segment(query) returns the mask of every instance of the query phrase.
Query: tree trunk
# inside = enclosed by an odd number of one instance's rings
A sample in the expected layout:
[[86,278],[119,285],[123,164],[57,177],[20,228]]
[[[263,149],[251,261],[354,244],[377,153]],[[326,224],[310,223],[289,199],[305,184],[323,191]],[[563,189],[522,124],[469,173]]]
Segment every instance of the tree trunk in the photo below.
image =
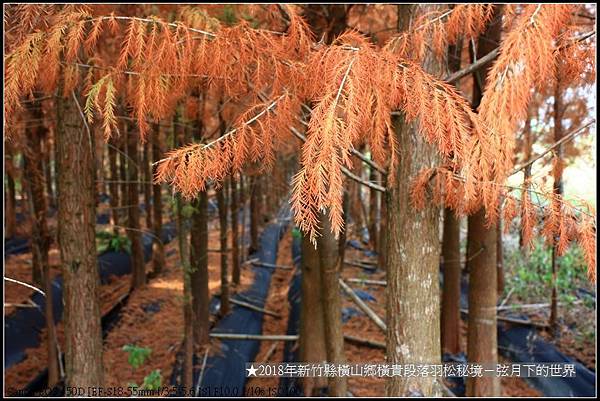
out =
[[[344,348],[343,350],[344,343],[341,316],[341,299],[339,283],[340,269],[340,256],[338,244],[331,230],[331,223],[327,215],[322,213],[320,219],[322,229],[321,234],[317,239],[317,249],[320,266],[320,274],[322,290],[323,311],[325,326],[325,338],[327,357],[327,362],[335,364],[340,364],[345,363]],[[347,382],[346,377],[328,377],[329,391],[329,396],[333,396],[338,397],[347,395]]]
[[[552,277],[552,284],[551,305],[549,325],[553,334],[557,331],[558,308],[557,271],[560,267],[558,257],[556,236],[552,242],[552,257],[551,261]],[[563,117],[564,113],[563,92],[561,85],[560,75],[557,75],[557,81],[555,85],[554,98],[554,114],[553,118],[554,122],[554,143],[560,141],[563,137]],[[554,172],[553,193],[559,196],[563,196],[562,166],[563,160],[563,146],[559,145],[556,150],[556,157],[559,164],[558,168]]]
[[128,211],[128,227],[127,234],[131,242],[132,281],[131,288],[136,288],[144,286],[146,281],[145,267],[140,228],[140,213],[138,205],[139,197],[138,183],[139,175],[138,171],[140,163],[138,153],[138,142],[139,136],[138,132],[134,130],[126,132],[128,164],[127,172],[128,180],[128,200],[130,204]]
[[[469,305],[467,347],[468,362],[475,364],[486,364],[495,365],[497,361],[497,332],[496,309],[497,298],[496,293],[497,280],[495,228],[485,229],[485,210],[481,209],[475,214],[468,217],[468,227],[469,245],[467,253],[470,272],[469,277]],[[499,396],[500,385],[498,377],[467,377],[467,396],[481,397],[486,396]]]
[[[483,208],[468,218],[468,241],[467,256],[469,272],[469,309],[467,343],[468,362],[476,364],[490,364],[494,365],[498,362],[497,351],[497,324],[496,315],[497,293],[497,248],[496,227],[486,227],[485,211]],[[501,6],[495,8],[494,17],[478,41],[478,57],[483,57],[494,49],[500,40],[501,30]],[[498,377],[467,377],[466,396],[500,396],[500,382]],[[480,71],[474,74],[473,95],[473,109],[476,110],[479,106],[484,88],[479,86],[478,81],[484,85],[490,63]],[[481,79],[477,79],[476,74],[480,74]]]
[[57,101],[58,121],[56,134],[58,193],[58,240],[61,256],[63,283],[64,322],[66,343],[65,353],[66,385],[70,387],[83,387],[85,394],[89,395],[89,389],[103,387],[102,339],[99,300],[99,282],[95,238],[95,212],[93,175],[94,161],[91,133],[85,130],[82,119],[78,113],[72,96],[63,97],[60,92]]
[[246,215],[247,209],[246,205],[247,197],[247,180],[242,173],[240,173],[239,204],[241,211],[241,222],[240,226],[239,247],[239,256],[240,260],[245,260],[247,256],[245,244],[246,228],[246,221],[247,223]]
[[[524,163],[527,163],[532,157],[532,148],[533,142],[531,128],[531,121],[530,110],[528,110],[528,115],[526,120],[523,134],[524,140],[524,147],[523,151],[524,159]],[[519,246],[525,257],[527,260],[529,253],[529,246],[524,246],[523,239],[523,230],[519,230]],[[526,182],[530,179],[531,175],[531,165],[527,165],[523,171],[524,175],[524,182]]]
[[184,354],[182,385],[186,391],[192,388],[193,382],[193,366],[194,346],[193,313],[190,272],[190,254],[188,244],[188,231],[182,210],[184,205],[180,194],[176,194],[177,230],[179,242],[179,248],[180,260],[182,268],[184,285],[183,294],[184,330],[183,350]]
[[195,343],[199,348],[209,343],[209,298],[208,275],[208,216],[207,212],[208,204],[208,196],[206,191],[202,191],[193,203],[194,211],[192,217],[192,225],[190,242],[191,248],[190,256],[191,270],[191,285],[193,308],[193,327]]
[[[119,139],[119,162],[120,192],[121,192],[119,214],[120,216],[119,221],[128,222],[128,217],[130,204],[134,202],[129,200],[129,188],[127,182],[128,181],[127,168],[128,161],[127,154],[127,139],[126,130],[124,130],[125,133]],[[126,230],[124,234],[128,234]],[[135,202],[136,206],[137,202]]]
[[[118,185],[119,177],[119,171],[117,167],[117,158],[116,143],[112,138],[108,144],[109,170],[110,170],[109,195],[109,202],[111,209],[111,224],[114,226],[120,226],[119,211],[119,183]],[[119,227],[114,227],[114,233],[118,235]]]
[[[439,208],[430,202],[422,210],[415,210],[411,205],[410,190],[414,179],[422,169],[436,166],[440,160],[437,151],[418,133],[413,124],[407,124],[403,116],[396,116],[393,122],[399,151],[397,164],[386,194],[387,252],[386,258],[387,281],[386,297],[387,343],[387,364],[440,364],[439,258],[440,252],[439,237]],[[435,377],[410,377],[394,376],[388,379],[386,389],[387,396],[439,396]],[[427,7],[423,12],[436,11],[443,12],[446,6],[431,6],[399,5],[399,30],[406,31],[413,21],[417,7]],[[443,68],[433,55],[427,53],[423,66],[425,70],[437,76],[441,75]]]
[[503,252],[503,244],[502,237],[503,233],[502,226],[502,219],[500,215],[496,228],[496,252],[497,280],[497,291],[498,297],[501,297],[504,292],[505,284]]
[[[379,209],[379,198],[378,191],[371,189],[369,196],[369,234],[370,244],[373,251],[378,252],[379,244],[379,231],[378,227]],[[372,182],[379,182],[379,173],[371,167],[368,169],[370,170],[369,179]]]
[[52,184],[52,157],[53,153],[52,148],[52,139],[49,132],[46,132],[43,142],[44,167],[44,171],[45,185],[47,194],[48,202],[47,201],[48,207],[55,207],[55,195]]
[[453,354],[457,354],[461,351],[460,346],[460,287],[461,273],[460,250],[460,221],[452,210],[447,208],[444,212],[444,225],[442,249],[443,281],[442,301],[441,324],[442,352]]
[[239,215],[238,194],[237,183],[234,175],[233,174],[230,180],[231,200],[231,217],[232,239],[231,243],[232,253],[232,283],[237,286],[240,282],[240,270],[239,247],[238,229],[239,227]]
[[142,185],[143,189],[145,206],[146,228],[148,230],[152,230],[153,226],[152,203],[152,186],[151,181],[152,181],[151,150],[151,142],[147,142],[142,145],[143,147],[143,156],[142,161],[143,175],[143,179],[144,183]]
[[15,235],[16,225],[16,196],[14,174],[15,168],[13,158],[13,147],[5,141],[6,156],[5,154],[5,224],[5,238],[11,238]]
[[384,270],[387,265],[386,259],[387,247],[387,208],[385,198],[380,196],[381,200],[379,204],[380,206],[380,221],[378,233],[378,240],[379,242],[377,251],[378,255],[378,266]]
[[258,234],[259,221],[261,214],[259,198],[261,192],[260,181],[259,177],[252,177],[251,191],[250,200],[250,236],[251,241],[249,253],[253,253],[257,251],[259,247]]
[[[26,131],[26,142],[24,152],[24,159],[25,165],[23,178],[27,180],[29,212],[32,217],[31,236],[33,271],[39,273],[43,282],[46,295],[46,303],[45,312],[47,336],[48,368],[48,380],[49,386],[56,384],[59,379],[57,352],[52,303],[52,289],[48,256],[50,244],[50,237],[47,224],[47,205],[45,193],[45,178],[44,174],[45,156],[41,148],[42,137],[47,137],[47,131],[42,125]],[[42,119],[40,104],[34,104],[31,108],[31,118],[36,119]]]
[[[324,305],[320,271],[320,266],[318,253],[307,237],[302,235],[301,296],[301,303],[299,337],[299,361],[307,363],[322,363],[328,360],[325,341],[325,326],[323,306]],[[314,389],[322,388],[327,386],[327,379],[323,377],[306,377],[302,382],[304,396],[311,396]]]
[[[162,192],[161,194],[162,184],[156,184],[152,186],[153,198],[153,227],[154,235],[157,239],[162,237]],[[153,275],[159,275],[165,266],[165,253],[163,241],[155,240],[153,243],[153,251],[152,255],[153,261]],[[160,127],[157,123],[152,133],[152,158],[155,162],[162,157],[161,148]]]
[[[442,254],[443,284],[442,297],[441,324],[442,352],[446,353],[456,354],[460,352],[460,286],[461,278],[460,245],[460,220],[451,209],[447,208],[444,211],[444,222],[442,246]],[[459,39],[456,44],[448,46],[448,68],[449,72],[455,72],[461,69],[461,63],[462,39]]]
[[227,222],[227,204],[226,197],[227,193],[226,188],[226,182],[224,182],[222,187],[217,190],[217,197],[220,228],[220,244],[221,272],[221,303],[220,312],[222,316],[228,314],[230,309],[229,296],[228,262],[227,243],[227,231],[228,227]]

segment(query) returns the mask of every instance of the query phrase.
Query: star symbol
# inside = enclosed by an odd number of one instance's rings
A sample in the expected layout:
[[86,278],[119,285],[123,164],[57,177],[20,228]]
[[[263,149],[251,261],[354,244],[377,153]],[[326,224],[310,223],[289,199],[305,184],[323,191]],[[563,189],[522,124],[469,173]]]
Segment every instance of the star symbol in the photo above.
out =
[[256,378],[256,371],[259,370],[252,365],[250,366],[252,367],[246,369],[248,372],[247,377],[251,376],[255,376]]

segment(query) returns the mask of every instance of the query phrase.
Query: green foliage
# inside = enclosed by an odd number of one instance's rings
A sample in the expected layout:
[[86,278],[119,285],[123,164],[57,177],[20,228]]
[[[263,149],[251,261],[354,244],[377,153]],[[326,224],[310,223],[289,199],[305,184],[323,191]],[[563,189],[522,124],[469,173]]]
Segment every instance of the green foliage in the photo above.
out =
[[122,236],[110,231],[100,231],[96,233],[96,238],[97,252],[102,253],[108,251],[113,251],[117,252],[124,251],[131,254],[131,243],[130,239],[126,236]]
[[136,369],[143,365],[146,360],[151,354],[152,350],[149,348],[138,347],[138,346],[128,344],[128,345],[123,346],[123,351],[130,353],[128,357],[128,363],[133,367],[131,368]]
[[160,369],[155,369],[157,370],[154,370],[144,378],[144,380],[142,386],[144,389],[153,390],[157,390],[161,387],[162,383],[162,377]]
[[301,232],[298,227],[294,227],[292,230],[292,238],[301,238],[302,236]]
[[234,7],[230,5],[224,5],[222,11],[221,15],[219,16],[219,20],[223,22],[225,24],[231,26],[237,23],[238,19],[236,15]]
[[[134,370],[143,365],[150,356],[152,351],[151,349],[128,344],[123,347],[124,351],[128,352],[128,362]],[[162,384],[162,377],[160,369],[156,369],[145,376],[141,387],[134,383],[128,383],[128,387],[133,389],[158,390]]]
[[[526,256],[521,248],[507,249],[505,256],[505,263],[510,273],[506,276],[508,281],[507,292],[511,287],[515,294],[524,299],[541,298],[548,297],[552,287],[552,248],[539,237],[534,243],[536,247]],[[573,244],[562,257],[558,258],[557,278],[556,282],[560,301],[570,303],[578,298],[573,294],[577,288],[584,286],[587,282],[586,271],[587,267],[582,250],[578,245]]]
[[187,219],[191,218],[195,212],[199,211],[189,203],[185,203],[187,204],[184,204],[181,210],[182,216]]

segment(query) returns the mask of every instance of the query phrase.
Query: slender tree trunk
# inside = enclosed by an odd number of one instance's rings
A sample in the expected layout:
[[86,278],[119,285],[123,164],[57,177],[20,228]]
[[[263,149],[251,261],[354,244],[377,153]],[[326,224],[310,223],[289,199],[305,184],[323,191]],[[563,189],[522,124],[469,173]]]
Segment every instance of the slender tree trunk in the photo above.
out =
[[[468,217],[468,225],[469,246],[467,254],[470,268],[469,283],[469,307],[467,345],[468,362],[475,364],[486,364],[495,365],[497,361],[497,332],[496,309],[497,298],[496,293],[497,280],[495,228],[485,229],[485,210],[482,209],[475,214]],[[498,377],[467,377],[467,396],[498,396],[500,388]]]
[[195,342],[198,347],[208,344],[209,340],[209,298],[208,275],[208,216],[207,212],[208,204],[208,196],[206,190],[199,193],[198,197],[193,203],[194,211],[192,216],[191,245],[190,261],[191,263],[191,279],[193,306],[193,325]]
[[[325,326],[323,306],[324,305],[318,252],[305,235],[302,236],[302,248],[301,301],[299,340],[299,361],[307,363],[321,363],[327,361],[327,356],[325,338]],[[327,379],[323,377],[306,377],[302,382],[304,396],[311,396],[314,389],[327,387]]]
[[[162,184],[156,184],[152,186],[153,198],[153,227],[154,235],[157,239],[162,237]],[[158,240],[153,241],[153,251],[152,255],[153,259],[153,273],[155,276],[161,273],[165,264],[165,255],[164,244]],[[160,126],[156,124],[152,133],[152,157],[154,161],[160,160],[162,154],[161,149]]]
[[222,316],[228,314],[230,309],[229,296],[228,260],[227,245],[227,231],[228,227],[227,220],[227,204],[226,197],[227,193],[226,189],[227,187],[225,181],[222,187],[217,190],[217,195],[218,209],[220,228],[220,244],[221,272],[221,305],[220,312]]
[[[119,171],[117,165],[117,158],[116,143],[111,139],[108,147],[109,167],[110,173],[109,192],[109,202],[111,209],[111,224],[115,226],[120,226],[119,211]],[[118,235],[119,227],[114,227],[114,233]]]
[[460,352],[460,284],[461,273],[460,252],[460,221],[452,210],[445,208],[444,215],[444,225],[442,251],[442,261],[444,278],[443,282],[441,324],[442,351],[447,353],[456,354]]
[[[442,246],[443,285],[442,296],[441,325],[442,347],[442,352],[456,354],[460,352],[460,284],[461,280],[460,243],[460,220],[451,209],[447,208],[444,211],[444,222]],[[455,72],[461,69],[461,61],[462,41],[460,38],[456,44],[448,47],[448,68],[449,72]]]
[[247,223],[246,215],[247,209],[246,205],[247,199],[247,180],[241,172],[240,174],[240,187],[239,191],[240,195],[239,199],[239,203],[241,210],[241,217],[242,217],[240,226],[239,247],[240,250],[239,253],[240,260],[245,260],[247,256],[245,243],[246,229],[246,221]]
[[48,207],[55,207],[55,195],[52,184],[52,157],[53,153],[52,148],[52,139],[49,132],[47,132],[44,137],[43,144],[44,166],[44,171],[45,185],[47,194],[48,202]]
[[[468,218],[468,241],[467,256],[469,271],[469,309],[467,343],[468,362],[476,364],[496,364],[498,360],[497,351],[497,324],[496,315],[497,293],[497,239],[495,226],[490,228],[486,226],[485,210],[483,208]],[[478,42],[478,57],[483,57],[494,49],[500,40],[501,30],[501,18],[502,6],[495,8],[494,17]],[[500,396],[500,386],[499,377],[467,377],[466,396]],[[479,81],[485,85],[485,80],[490,64],[481,71],[475,73],[480,75],[481,81],[474,74],[473,96],[473,110],[477,109],[480,103],[484,87],[479,87]]]
[[[532,144],[533,144],[531,128],[531,121],[530,110],[528,110],[528,115],[526,120],[523,134],[524,140],[524,148],[523,150],[524,162],[531,160],[532,154]],[[519,230],[519,246],[524,255],[527,260],[529,252],[529,247],[524,246],[523,239],[523,230]],[[526,182],[530,179],[531,175],[531,164],[524,168],[524,182]]]
[[[369,196],[369,235],[371,248],[376,252],[378,251],[379,247],[379,231],[378,227],[379,209],[379,198],[378,191],[371,189]],[[379,182],[379,173],[375,170],[371,166],[369,176],[369,180],[372,182]]]
[[258,234],[259,221],[261,214],[259,198],[261,192],[260,179],[257,177],[252,177],[251,191],[250,200],[250,236],[251,241],[250,248],[249,252],[252,253],[258,250],[259,247]]
[[[399,152],[397,165],[386,195],[387,231],[387,247],[386,264],[388,286],[386,290],[387,342],[387,364],[435,364],[440,363],[439,257],[439,208],[431,202],[421,210],[416,210],[411,206],[410,191],[413,180],[422,169],[436,166],[439,160],[437,150],[427,143],[417,131],[414,125],[406,123],[404,116],[397,116],[393,121]],[[439,395],[435,377],[410,377],[394,376],[388,379],[386,388],[387,396]],[[408,29],[414,18],[418,5],[399,5],[399,27],[401,31]],[[424,69],[435,75],[440,75],[443,69],[439,62],[429,53],[425,58]],[[437,10],[443,12],[446,6],[419,6],[428,8],[424,12]]]
[[151,146],[152,146],[150,142],[147,142],[142,145],[143,147],[143,156],[142,160],[143,176],[144,183],[142,185],[143,189],[145,206],[146,227],[149,231],[153,228],[152,201],[152,186],[151,181],[152,181],[151,150]]
[[503,242],[502,237],[503,233],[502,226],[502,219],[503,218],[499,217],[498,222],[496,226],[496,257],[497,261],[496,265],[497,269],[497,291],[498,297],[501,297],[504,292],[505,284],[503,252]]
[[[128,222],[128,217],[130,205],[135,202],[129,199],[129,187],[127,183],[128,179],[127,166],[129,162],[127,156],[127,136],[126,133],[119,139],[119,165],[120,187],[120,193],[121,191],[119,214],[120,216],[119,221]],[[134,205],[138,205],[136,201]]]
[[58,193],[58,241],[60,250],[64,285],[63,299],[64,307],[66,385],[72,387],[83,387],[87,396],[91,389],[103,386],[102,340],[99,301],[99,276],[97,266],[95,235],[95,212],[93,171],[94,167],[93,144],[74,103],[73,96],[63,96],[59,93],[57,100],[58,121],[56,134]]
[[179,245],[180,261],[182,266],[184,283],[183,296],[184,328],[184,364],[182,386],[186,389],[191,389],[193,384],[193,367],[194,345],[193,314],[191,283],[190,272],[191,268],[190,263],[190,255],[188,243],[188,229],[182,211],[184,204],[179,193],[176,197],[177,223],[177,229],[179,241]]
[[385,270],[385,266],[387,266],[386,258],[387,250],[387,204],[384,195],[382,198],[380,195],[380,221],[378,233],[378,240],[379,242],[377,251],[378,253],[378,265]]
[[[357,182],[351,182],[350,185],[350,192],[349,196],[350,200],[350,212],[359,231],[362,235],[363,228],[367,226],[367,225],[363,218],[363,211],[361,195],[361,184]],[[353,167],[352,172],[357,176],[362,178],[362,161],[357,158],[354,158],[353,163]],[[364,145],[360,151],[364,153]]]
[[[558,309],[557,270],[560,268],[557,249],[557,238],[553,238],[552,245],[552,257],[551,261],[552,277],[552,284],[551,305],[549,325],[553,334],[557,331]],[[557,142],[563,138],[563,118],[564,112],[563,93],[560,76],[558,76],[555,86],[554,97],[554,114],[553,118],[554,122],[554,141]],[[562,167],[563,159],[563,146],[560,144],[556,150],[556,157],[559,163],[558,167],[554,172],[553,193],[559,196],[563,195]]]
[[[32,263],[34,272],[39,272],[44,285],[46,296],[45,319],[46,317],[48,364],[48,380],[49,386],[57,383],[59,379],[57,352],[52,302],[53,302],[52,291],[48,254],[50,245],[50,237],[47,224],[47,205],[45,193],[45,185],[44,166],[46,162],[41,146],[43,137],[47,136],[46,128],[40,126],[33,129],[28,129],[26,133],[26,144],[24,152],[25,169],[23,178],[27,181],[29,210],[32,217],[31,237],[32,251]],[[42,118],[42,112],[39,104],[35,104],[30,108],[32,118],[38,119]]]
[[344,190],[343,201],[343,212],[344,226],[344,230],[340,233],[338,241],[338,247],[340,258],[340,272],[344,266],[345,256],[347,237],[347,232],[349,211],[350,205],[350,197],[348,192]]
[[127,170],[128,174],[128,199],[130,203],[128,210],[128,228],[127,232],[131,243],[132,279],[132,288],[136,288],[144,286],[146,282],[145,265],[141,238],[140,225],[140,213],[138,205],[139,197],[138,183],[139,177],[139,168],[140,162],[138,154],[138,142],[139,136],[138,132],[134,130],[126,131],[127,143],[128,166]]
[[[320,218],[320,224],[322,228],[321,233],[317,240],[317,250],[319,259],[321,284],[322,288],[323,313],[325,325],[325,338],[327,357],[327,362],[335,364],[340,364],[345,363],[343,334],[342,330],[341,311],[341,300],[339,283],[340,271],[340,256],[338,244],[331,230],[331,223],[327,215],[323,213]],[[329,396],[333,396],[338,397],[347,395],[347,382],[346,377],[328,377],[329,391]]]
[[237,181],[233,175],[230,180],[231,202],[231,217],[232,239],[231,247],[232,249],[232,283],[237,286],[240,282],[240,270],[239,247],[239,213]]
[[5,143],[6,154],[5,159],[5,238],[11,238],[15,235],[16,225],[16,198],[14,174],[15,169],[13,159],[13,147],[6,142]]

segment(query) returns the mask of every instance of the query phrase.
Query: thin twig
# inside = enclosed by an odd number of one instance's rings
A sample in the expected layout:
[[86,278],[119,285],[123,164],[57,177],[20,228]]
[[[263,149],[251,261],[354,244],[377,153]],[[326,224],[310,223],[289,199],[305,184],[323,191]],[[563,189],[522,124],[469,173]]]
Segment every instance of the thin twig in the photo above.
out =
[[210,337],[214,338],[230,340],[248,340],[271,341],[297,341],[299,337],[298,335],[258,335],[250,334],[228,333],[210,333]]
[[365,302],[361,300],[355,292],[344,282],[342,278],[340,278],[339,283],[343,289],[359,307],[361,309],[366,313],[369,318],[374,321],[377,326],[385,333],[387,331],[387,327],[385,323],[372,309],[367,306]]
[[41,294],[45,297],[45,292],[38,288],[34,286],[27,283],[4,276],[4,280],[18,284],[27,287],[36,291]]
[[559,140],[555,142],[552,146],[548,148],[543,152],[520,166],[516,168],[512,171],[511,176],[526,168],[530,166],[550,152],[564,143],[573,139],[587,128],[592,125],[596,123],[596,119],[593,119],[586,124],[572,131],[564,136]]

